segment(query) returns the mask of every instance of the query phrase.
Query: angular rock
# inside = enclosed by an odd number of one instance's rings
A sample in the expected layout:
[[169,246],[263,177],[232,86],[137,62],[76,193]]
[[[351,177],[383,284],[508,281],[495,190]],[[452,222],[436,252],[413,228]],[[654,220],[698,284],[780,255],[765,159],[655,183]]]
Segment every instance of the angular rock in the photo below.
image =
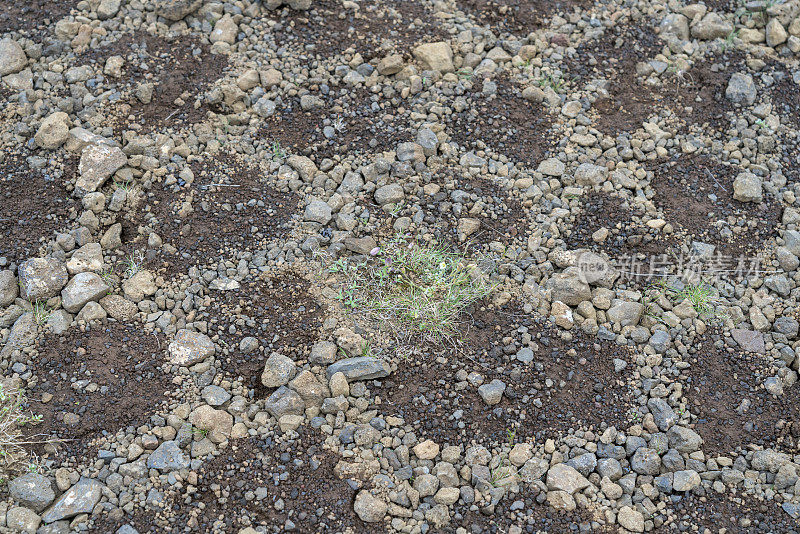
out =
[[289,383],[289,387],[297,392],[301,397],[307,406],[321,406],[324,399],[330,395],[330,390],[326,385],[320,382],[312,372],[306,369],[302,371]]
[[103,266],[103,254],[101,245],[98,243],[88,243],[75,251],[66,264],[67,269],[70,275],[74,275],[89,271],[97,272],[101,270]]
[[305,403],[300,395],[296,392],[285,386],[281,386],[266,399],[264,407],[274,418],[279,419],[285,415],[303,415],[305,410]]
[[452,47],[446,42],[436,42],[434,43],[427,43],[416,47],[413,51],[414,56],[420,63],[425,70],[432,70],[439,71],[443,73],[454,72]]
[[109,292],[110,288],[98,274],[91,272],[83,272],[76,275],[72,278],[61,292],[63,308],[71,313],[76,313],[82,309],[88,302],[97,302]]
[[51,523],[62,519],[74,517],[79,514],[92,512],[94,508],[100,500],[102,495],[103,484],[95,479],[81,478],[78,482],[58,498],[54,504],[43,514],[42,519],[45,523]]
[[737,175],[733,183],[734,195],[734,199],[743,202],[753,202],[757,203],[761,202],[763,198],[762,187],[762,179],[752,173],[744,172]]
[[377,204],[382,206],[388,204],[394,204],[404,199],[404,193],[403,188],[398,184],[394,183],[383,186],[377,189],[374,194],[374,197]]
[[701,484],[701,480],[699,474],[693,470],[682,470],[674,473],[673,478],[673,490],[677,492],[683,492],[690,491]]
[[21,297],[31,301],[48,299],[59,294],[60,290],[68,283],[68,274],[65,265],[60,261],[54,258],[33,258],[26,261],[19,266],[19,278],[21,286]]
[[330,206],[322,200],[314,199],[305,207],[304,220],[309,221],[316,222],[323,225],[327,224],[332,219],[332,211]]
[[167,472],[190,468],[190,460],[183,452],[176,441],[164,441],[158,448],[153,451],[147,459],[147,467],[151,469],[156,469]]
[[735,72],[730,79],[725,94],[726,98],[735,104],[746,105],[751,105],[755,102],[757,95],[757,91],[755,83],[752,77],[748,74],[740,72]]
[[123,282],[122,285],[123,292],[126,298],[134,302],[139,302],[146,297],[154,295],[157,289],[152,271],[141,269]]
[[156,6],[156,14],[157,14],[171,21],[178,21],[193,13],[203,5],[203,0],[160,0]]
[[67,114],[59,111],[51,114],[42,121],[34,137],[35,143],[41,148],[48,150],[55,150],[65,143],[69,137],[69,118]]
[[23,49],[17,42],[9,38],[0,40],[0,76],[4,76],[18,72],[24,69],[27,65],[27,57]]
[[652,398],[648,400],[647,405],[651,413],[658,428],[662,431],[666,431],[678,421],[678,416],[665,400],[662,398]]
[[546,289],[551,289],[552,301],[560,301],[570,306],[576,306],[584,301],[591,300],[592,296],[589,284],[581,280],[579,273],[575,270],[567,270],[566,272],[554,274],[546,284]]
[[497,404],[501,401],[507,385],[499,379],[493,379],[490,383],[482,385],[478,387],[478,393],[487,405],[492,406]]
[[274,388],[286,385],[293,378],[296,373],[296,365],[292,359],[284,355],[277,353],[272,353],[266,361],[264,369],[261,376],[261,381],[264,386],[270,388]]
[[326,375],[329,380],[337,372],[342,372],[349,382],[355,381],[370,380],[389,376],[391,369],[387,362],[378,358],[367,356],[360,356],[362,357],[347,358],[334,363],[327,368]]
[[49,506],[55,499],[55,493],[53,490],[51,480],[47,477],[38,473],[28,473],[14,479],[9,483],[8,488],[9,493],[14,500],[23,506],[30,508],[36,512],[40,512]]
[[94,192],[104,184],[113,174],[127,163],[127,158],[120,148],[103,145],[90,145],[83,150],[79,165],[79,177],[75,185],[75,196],[82,196],[89,192]]
[[170,362],[177,365],[187,367],[204,360],[215,353],[215,346],[209,337],[204,334],[184,329],[178,331],[173,341],[169,344],[168,349],[170,357]]
[[554,465],[550,468],[547,474],[546,483],[549,490],[559,490],[564,491],[571,495],[591,485],[589,481],[574,468],[562,463]]
[[0,309],[13,303],[19,294],[19,285],[16,277],[12,270],[0,271]]
[[765,354],[765,345],[763,333],[754,330],[740,329],[731,329],[730,331],[731,335],[736,342],[743,350],[760,354]]
[[381,499],[373,495],[367,490],[361,490],[357,495],[354,502],[354,510],[361,520],[367,523],[377,523],[382,521],[386,515],[389,506]]
[[101,298],[99,302],[108,315],[119,321],[128,321],[134,318],[139,311],[137,306],[131,301],[119,295],[113,294]]
[[624,528],[632,532],[641,533],[645,530],[644,516],[635,509],[628,506],[624,506],[620,510],[617,517],[618,523]]
[[702,438],[695,431],[685,427],[674,425],[669,431],[667,435],[669,444],[669,447],[683,453],[691,453],[699,450],[703,442]]

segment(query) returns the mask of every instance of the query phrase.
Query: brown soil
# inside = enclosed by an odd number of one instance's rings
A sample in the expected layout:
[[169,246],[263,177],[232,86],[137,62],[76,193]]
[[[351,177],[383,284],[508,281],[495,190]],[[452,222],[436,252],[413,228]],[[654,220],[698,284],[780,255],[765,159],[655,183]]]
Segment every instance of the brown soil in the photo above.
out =
[[[300,362],[307,358],[307,352],[318,338],[318,332],[324,317],[324,310],[309,293],[310,283],[297,275],[286,273],[273,278],[263,275],[254,283],[243,283],[239,290],[222,292],[210,291],[214,301],[208,312],[209,329],[218,331],[220,337],[231,349],[228,354],[218,357],[221,367],[232,377],[243,377],[247,386],[256,390],[257,396],[265,396],[266,392],[260,381],[265,359],[273,352],[278,352]],[[241,339],[248,336],[256,337],[265,348],[264,352],[242,353],[238,348]]]
[[[161,236],[165,244],[170,244],[178,250],[174,255],[162,250],[157,253],[156,260],[162,262],[168,274],[185,273],[188,268],[199,263],[207,263],[226,255],[229,248],[240,248],[246,245],[257,246],[260,241],[282,237],[288,230],[287,224],[297,208],[298,199],[291,194],[278,192],[264,180],[264,172],[233,156],[223,155],[212,161],[195,162],[192,166],[195,177],[190,187],[185,184],[179,189],[166,190],[160,184],[150,191],[147,203],[143,203],[136,221],[130,225],[148,224]],[[181,218],[179,212],[187,199],[192,199],[192,211]],[[146,209],[157,221],[147,218]]]
[[700,531],[713,532],[775,534],[795,534],[799,531],[797,520],[791,518],[776,502],[762,501],[750,495],[732,495],[710,492],[703,496],[691,494],[675,503],[673,508],[679,518],[676,522],[663,526],[658,532],[680,532],[695,531],[698,526]]
[[[408,112],[401,114],[391,102],[362,88],[349,91],[342,91],[338,94],[320,95],[324,102],[323,108],[305,112],[301,107],[299,98],[295,98],[281,106],[281,113],[266,120],[266,124],[259,132],[259,137],[281,149],[292,149],[319,161],[326,158],[353,153],[373,153],[395,149],[398,143],[414,140],[414,136]],[[322,130],[327,126],[334,128],[335,134],[328,140]],[[377,104],[378,109],[373,108],[373,104]]]
[[[471,178],[455,172],[450,168],[442,168],[433,173],[430,182],[440,184],[443,188],[432,197],[426,197],[427,203],[423,205],[427,214],[425,222],[431,226],[437,242],[450,244],[460,249],[468,249],[473,253],[489,253],[488,244],[495,241],[508,245],[522,238],[530,232],[527,212],[518,199],[495,183],[483,178]],[[456,188],[471,195],[475,193],[485,205],[478,213],[469,213],[475,206],[475,202],[470,201],[463,204],[461,215],[454,213],[449,190],[444,185],[449,183],[454,183]],[[458,222],[461,217],[477,218],[480,222],[480,228],[463,243],[458,242]]]
[[[580,509],[570,512],[556,511],[545,502],[541,504],[533,499],[537,495],[535,487],[525,487],[521,493],[516,495],[512,498],[506,497],[497,504],[494,514],[489,515],[479,512],[470,511],[466,505],[456,505],[456,511],[462,514],[465,518],[459,523],[471,532],[492,533],[507,533],[512,525],[532,524],[534,529],[529,532],[544,533],[592,532],[597,531],[591,527],[592,513],[585,509]],[[516,512],[510,510],[511,503],[521,500],[525,505],[523,510]]]
[[[193,37],[167,39],[144,32],[125,36],[102,48],[89,51],[78,58],[80,64],[98,63],[97,67],[100,71],[108,58],[117,55],[125,59],[123,75],[118,81],[129,95],[114,106],[113,114],[101,114],[108,124],[122,130],[129,128],[131,124],[138,123],[146,133],[164,126],[194,124],[205,119],[209,107],[202,98],[206,88],[221,77],[227,65],[227,56],[211,53],[208,46]],[[132,93],[139,83],[154,83],[152,102],[144,104]],[[201,105],[195,108],[195,99],[200,99]]]
[[[245,439],[232,442],[228,448],[200,469],[197,490],[188,502],[176,499],[170,503],[167,513],[142,514],[122,521],[112,521],[107,518],[101,519],[90,532],[113,532],[124,523],[132,524],[141,534],[167,532],[237,532],[247,526],[265,525],[269,528],[285,527],[288,520],[294,523],[297,532],[334,532],[377,533],[385,531],[385,525],[366,525],[355,515],[352,505],[356,492],[346,481],[337,478],[334,469],[338,461],[336,456],[322,447],[324,437],[319,431],[302,427],[298,438],[291,442],[275,442],[272,437]],[[283,500],[283,510],[276,510],[276,501]]]
[[[643,216],[644,208],[638,209],[623,198],[605,193],[591,192],[583,197],[583,205],[570,234],[564,239],[569,249],[589,248],[596,251],[605,251],[614,259],[623,260],[627,257],[638,254],[649,256],[660,256],[668,253],[676,245],[673,239],[663,236],[646,226],[633,221],[633,216]],[[599,244],[592,241],[592,234],[605,226],[610,232],[605,241]]]
[[654,97],[648,90],[644,90],[636,75],[636,63],[649,61],[659,52],[663,44],[650,27],[633,24],[621,24],[612,28],[607,28],[600,38],[586,42],[578,46],[575,55],[568,58],[566,64],[569,75],[583,83],[595,78],[608,80],[608,97],[597,100],[592,106],[598,116],[596,123],[599,131],[612,135],[630,131],[641,127],[642,122],[656,111]]
[[3,8],[0,12],[0,34],[16,31],[29,35],[43,33],[49,24],[58,20],[69,14],[71,9],[78,4],[79,0],[10,0],[4,3]]
[[[119,430],[144,425],[166,399],[165,392],[172,389],[171,376],[160,369],[166,348],[166,340],[162,334],[146,334],[139,324],[110,322],[87,331],[71,330],[62,336],[47,335],[40,341],[39,356],[31,361],[29,367],[39,381],[28,393],[31,411],[43,416],[43,423],[35,427],[33,431],[66,439],[61,448],[66,454],[80,454],[91,446],[90,440],[106,435],[112,435]],[[80,416],[77,424],[68,425],[64,420],[67,413]],[[91,382],[99,387],[95,392],[86,388]],[[41,402],[45,393],[53,396],[49,402]]]
[[55,236],[58,231],[65,230],[76,207],[75,202],[65,188],[64,184],[73,178],[76,172],[77,163],[74,159],[68,160],[61,165],[61,170],[48,165],[44,171],[38,171],[31,168],[26,160],[31,154],[27,153],[13,153],[9,151],[0,163],[0,256],[5,256],[8,260],[19,262],[38,254],[38,249]]
[[800,91],[800,85],[793,80],[792,73],[781,64],[777,62],[770,62],[768,65],[775,82],[768,90],[773,103],[774,111],[780,114],[783,122],[789,122],[796,128],[800,128],[800,108],[797,104],[797,96]]
[[[686,394],[691,404],[690,411],[699,417],[694,428],[704,440],[703,450],[709,455],[730,453],[739,447],[755,444],[772,447],[796,454],[800,443],[800,405],[798,401],[800,390],[797,386],[784,388],[784,396],[773,398],[763,387],[764,379],[777,373],[766,358],[761,355],[715,347],[713,340],[719,336],[714,335],[695,342],[697,349],[696,356],[690,359],[691,366],[687,369]],[[743,409],[745,400],[750,404],[747,410]]]
[[[309,11],[296,11],[289,8],[269,12],[267,16],[275,23],[270,32],[278,45],[298,47],[313,56],[329,58],[352,48],[366,60],[398,52],[408,57],[412,47],[422,42],[432,42],[446,39],[446,33],[434,20],[433,14],[421,3],[398,0],[389,0],[362,6],[358,11],[344,10],[340,4],[332,0],[321,0],[313,3]],[[386,48],[381,47],[385,42]]]
[[[472,326],[466,327],[459,348],[446,347],[428,348],[432,352],[406,360],[383,384],[382,397],[392,409],[383,415],[396,415],[419,427],[421,436],[442,443],[462,443],[465,439],[486,443],[502,442],[508,440],[508,431],[515,428],[517,439],[541,438],[552,433],[587,427],[599,428],[603,423],[620,427],[627,421],[630,404],[627,388],[622,381],[625,376],[614,372],[612,360],[616,357],[628,359],[627,350],[611,344],[600,345],[588,337],[576,331],[574,341],[564,342],[551,328],[534,320],[515,302],[494,310],[483,303],[470,312]],[[480,398],[476,387],[468,384],[462,389],[454,387],[455,375],[460,371],[481,373],[485,384],[496,378],[507,384],[501,403],[490,407]],[[512,336],[519,336],[519,327],[527,327],[538,345],[532,364],[526,364],[510,359]],[[447,357],[446,363],[437,362],[437,357]],[[458,420],[453,415],[458,410],[463,412]]]
[[[667,221],[678,229],[683,229],[695,240],[716,245],[720,253],[726,256],[737,256],[758,251],[766,240],[773,236],[781,219],[782,209],[780,203],[769,197],[757,205],[739,202],[733,198],[733,180],[743,170],[735,166],[718,163],[705,156],[690,156],[667,162],[652,167],[654,176],[651,182],[656,192],[655,204],[664,211]],[[717,221],[726,221],[727,231],[723,230],[724,226],[718,225]],[[730,217],[733,221],[734,232],[727,224]]]
[[553,120],[542,105],[522,99],[521,93],[523,88],[503,74],[494,81],[497,85],[496,95],[489,97],[482,95],[485,80],[472,80],[470,90],[464,95],[472,104],[467,110],[453,115],[448,131],[454,141],[460,145],[474,149],[479,148],[478,144],[479,140],[511,160],[528,165],[536,166],[556,144],[550,129]]
[[558,14],[565,16],[577,8],[587,9],[591,7],[593,2],[589,0],[459,0],[458,4],[468,13],[473,15],[481,25],[488,25],[498,30],[517,33],[524,37],[529,33],[548,24],[552,17]]

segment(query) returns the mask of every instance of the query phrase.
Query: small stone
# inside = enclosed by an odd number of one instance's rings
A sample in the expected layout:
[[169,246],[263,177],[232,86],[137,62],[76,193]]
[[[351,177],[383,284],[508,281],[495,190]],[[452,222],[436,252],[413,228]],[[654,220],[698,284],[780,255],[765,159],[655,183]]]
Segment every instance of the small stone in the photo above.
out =
[[55,150],[65,143],[69,137],[70,122],[67,114],[59,111],[51,114],[43,120],[34,137],[35,144],[40,147],[47,150]]
[[127,158],[120,148],[107,146],[108,145],[90,145],[83,150],[78,168],[79,172],[79,177],[75,185],[75,195],[82,196],[88,192],[94,192],[104,184],[113,174],[127,163]]
[[270,388],[274,388],[286,385],[293,378],[296,373],[296,365],[292,359],[284,355],[277,353],[272,353],[265,363],[265,366],[261,376],[261,381],[264,386]]
[[161,0],[157,3],[156,10],[157,14],[171,21],[178,21],[193,13],[203,5],[203,0]]
[[413,447],[414,454],[421,460],[434,460],[439,453],[440,449],[438,444],[431,440],[427,440],[420,443]]
[[357,495],[354,504],[354,510],[361,520],[367,523],[374,523],[381,522],[384,518],[388,509],[388,505],[382,500],[366,490],[361,490]]
[[323,201],[314,198],[306,207],[304,215],[304,220],[309,221],[316,222],[323,225],[327,224],[332,219],[332,211],[330,206]]
[[623,506],[618,513],[617,520],[622,527],[632,532],[640,533],[644,532],[645,527],[644,516],[639,512],[628,506]]
[[506,384],[502,381],[498,379],[494,379],[490,383],[481,385],[478,389],[478,393],[487,405],[492,406],[500,403],[501,400],[506,388]]
[[677,492],[683,492],[690,491],[701,484],[701,479],[698,473],[693,470],[682,470],[674,473],[673,478],[673,490]]
[[181,366],[187,367],[204,360],[215,353],[215,346],[209,337],[204,334],[184,329],[178,331],[173,341],[169,344],[168,349],[171,363]]
[[0,77],[19,72],[27,66],[27,57],[23,49],[17,42],[9,38],[0,40]]
[[762,187],[762,180],[757,176],[748,172],[739,173],[733,183],[734,193],[734,199],[743,202],[761,202],[763,198]]
[[745,105],[751,105],[755,102],[757,94],[756,85],[751,75],[745,73],[737,72],[732,75],[730,80],[726,89],[725,95],[727,99],[736,104]]
[[416,47],[413,51],[414,56],[420,63],[425,70],[430,70],[439,71],[443,73],[454,72],[452,47],[446,42],[436,42],[434,43],[427,43]]
[[236,37],[239,30],[238,26],[234,21],[230,14],[226,14],[220,19],[216,23],[208,39],[213,43],[217,43],[220,42],[232,45],[236,42]]
[[109,292],[109,287],[100,276],[92,272],[84,272],[76,275],[72,278],[61,292],[62,300],[62,305],[64,309],[71,313],[76,313],[82,309],[88,302],[97,302]]
[[403,189],[400,185],[395,183],[396,184],[389,184],[377,189],[375,192],[374,197],[377,204],[382,206],[388,204],[395,204],[400,201],[405,197]]
[[378,358],[367,356],[360,356],[362,357],[346,358],[328,366],[326,373],[328,380],[336,373],[340,372],[344,374],[348,381],[370,380],[389,376],[391,369],[386,361]]
[[571,495],[591,485],[591,483],[579,472],[574,468],[566,464],[561,463],[555,465],[550,468],[547,474],[546,483],[549,490],[559,490],[564,491]]
[[19,268],[19,277],[22,298],[32,301],[48,299],[59,294],[68,281],[68,274],[65,265],[57,259],[51,258],[32,258],[21,264]]
[[559,177],[563,175],[565,171],[565,164],[556,158],[550,158],[541,162],[538,166],[537,171],[547,176]]
[[305,403],[298,393],[285,386],[281,386],[266,399],[264,407],[274,418],[279,419],[285,415],[303,415],[305,410]]

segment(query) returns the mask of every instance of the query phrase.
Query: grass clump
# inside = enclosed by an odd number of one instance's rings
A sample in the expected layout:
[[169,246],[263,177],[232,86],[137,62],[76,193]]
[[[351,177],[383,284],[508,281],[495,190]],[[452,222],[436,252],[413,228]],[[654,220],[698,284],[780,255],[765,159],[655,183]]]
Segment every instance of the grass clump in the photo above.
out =
[[348,308],[365,314],[371,319],[395,332],[400,337],[420,336],[424,340],[440,343],[458,334],[463,312],[467,307],[490,294],[494,287],[476,266],[468,264],[464,257],[441,246],[415,243],[399,235],[383,247],[370,251],[370,259],[356,263],[340,259],[328,268],[329,272],[342,274],[344,280],[336,296]]
[[721,301],[715,288],[704,281],[679,287],[672,286],[664,279],[652,284],[651,289],[656,295],[650,295],[646,297],[645,302],[646,314],[654,317],[663,322],[660,317],[655,317],[652,313],[652,304],[658,295],[664,295],[673,305],[677,305],[684,301],[689,302],[700,318],[705,319],[717,319],[725,315],[720,310]]
[[0,383],[0,461],[1,479],[5,480],[14,475],[27,465],[32,465],[27,461],[28,455],[23,446],[40,442],[28,441],[22,436],[22,427],[38,424],[42,419],[41,415],[28,414],[25,409],[26,403],[26,398],[20,390]]

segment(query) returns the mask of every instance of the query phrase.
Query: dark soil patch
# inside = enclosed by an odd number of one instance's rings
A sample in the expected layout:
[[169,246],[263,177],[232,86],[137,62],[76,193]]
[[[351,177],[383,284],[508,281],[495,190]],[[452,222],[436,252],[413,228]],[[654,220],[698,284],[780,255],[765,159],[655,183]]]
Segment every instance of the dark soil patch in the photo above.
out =
[[703,450],[709,455],[730,453],[737,448],[753,444],[776,448],[791,453],[797,453],[800,436],[800,405],[798,401],[800,390],[797,385],[785,388],[782,397],[774,398],[763,387],[764,379],[777,373],[766,358],[760,355],[716,347],[713,341],[719,337],[715,335],[694,342],[697,349],[695,356],[690,360],[691,366],[687,369],[686,394],[690,402],[690,410],[699,416],[695,428],[704,441]]
[[[138,218],[150,224],[166,243],[176,248],[177,252],[171,254],[164,250],[158,251],[156,260],[161,261],[168,274],[185,273],[189,267],[214,261],[233,249],[257,246],[260,241],[278,238],[289,232],[288,222],[297,209],[298,199],[291,194],[279,192],[266,182],[263,171],[246,163],[235,157],[226,155],[212,161],[195,162],[192,166],[195,177],[191,185],[180,183],[172,191],[161,188],[150,190],[146,205],[142,207]],[[182,209],[187,200],[191,200],[191,212]],[[157,221],[147,221],[146,208]]]
[[[318,331],[324,319],[324,310],[309,293],[310,282],[289,272],[272,278],[265,275],[251,283],[243,283],[240,289],[226,292],[214,291],[210,292],[215,301],[208,312],[209,330],[216,330],[231,350],[218,358],[223,369],[233,377],[242,376],[247,386],[256,390],[257,396],[266,396],[266,391],[260,381],[265,359],[273,352],[278,352],[298,362],[305,360],[312,345],[318,338]],[[238,347],[241,339],[248,336],[256,337],[265,348],[263,353],[259,351],[245,355]]]
[[[781,205],[769,196],[758,205],[739,202],[733,198],[733,181],[742,170],[735,166],[715,162],[704,156],[691,156],[663,163],[652,168],[654,176],[651,182],[656,192],[655,203],[664,211],[667,221],[688,233],[692,239],[716,245],[718,252],[725,256],[737,256],[758,251],[765,241],[774,235],[776,226],[780,223],[782,212]],[[728,219],[735,221],[732,225]]]
[[[205,119],[209,106],[202,97],[207,86],[222,77],[227,64],[227,56],[211,53],[208,46],[202,43],[197,38],[182,36],[171,40],[144,32],[137,32],[123,37],[111,44],[96,50],[91,50],[79,57],[79,62],[85,64],[97,63],[100,71],[108,58],[117,55],[125,59],[122,77],[117,82],[110,78],[105,80],[123,85],[119,88],[128,92],[128,97],[114,105],[114,112],[110,118],[109,125],[125,129],[135,122],[142,126],[143,131],[148,132],[165,126],[194,124]],[[153,83],[152,100],[145,105],[133,93],[139,83]],[[195,101],[198,97],[202,104],[195,108]]]
[[422,3],[399,0],[387,0],[364,5],[357,11],[343,9],[340,4],[332,0],[313,2],[310,10],[303,12],[287,8],[270,13],[269,18],[279,24],[273,25],[270,32],[278,45],[300,47],[312,55],[329,58],[352,48],[366,60],[392,53],[400,53],[409,58],[412,47],[425,42],[439,41],[447,38],[447,34],[435,21],[432,13]]
[[662,527],[664,532],[687,532],[699,527],[699,531],[716,532],[774,534],[796,534],[800,529],[796,520],[783,511],[780,506],[774,502],[760,500],[750,495],[732,495],[710,492],[702,496],[690,494],[673,505],[678,520]]
[[[416,423],[422,436],[441,443],[462,443],[466,440],[488,443],[506,441],[509,430],[515,429],[518,440],[540,439],[553,433],[590,426],[597,429],[604,423],[620,427],[628,418],[629,396],[623,375],[613,372],[613,357],[628,359],[627,349],[609,344],[601,345],[578,331],[571,342],[563,341],[554,329],[534,319],[515,302],[496,310],[482,303],[471,311],[471,325],[465,332],[459,349],[440,347],[419,357],[408,358],[382,385],[387,389],[380,395],[393,409],[383,415],[398,415],[408,424]],[[458,373],[464,374],[479,372],[487,383],[496,378],[507,384],[503,399],[498,405],[488,406],[479,395],[475,386],[465,383],[459,385]],[[522,345],[513,345],[521,340],[520,328],[528,329],[537,346],[532,364],[524,364],[510,358]],[[448,359],[443,363],[437,360],[440,355]]]
[[463,146],[475,149],[479,148],[480,141],[511,160],[529,165],[537,165],[555,145],[554,135],[551,131],[552,117],[547,113],[542,104],[526,101],[521,95],[523,88],[506,76],[502,75],[492,82],[497,84],[495,96],[484,96],[483,91],[487,80],[476,80],[464,95],[472,103],[468,109],[452,116],[448,132],[454,141]]
[[0,13],[0,34],[16,31],[29,35],[42,33],[46,26],[59,20],[69,13],[79,2],[79,0],[11,0],[4,2]]
[[[339,458],[323,448],[324,435],[319,431],[302,427],[298,438],[290,442],[276,442],[272,437],[245,439],[231,442],[231,446],[201,468],[197,490],[186,503],[183,496],[171,498],[166,510],[148,514],[139,514],[121,521],[101,519],[91,532],[114,532],[121,524],[131,523],[140,533],[183,532],[237,532],[244,527],[264,525],[270,530],[283,527],[291,520],[297,532],[333,532],[376,533],[385,531],[385,525],[366,525],[354,514],[353,507],[356,491],[345,481],[336,477],[335,468]],[[276,501],[283,500],[283,510],[276,510]]]
[[556,15],[565,16],[577,8],[590,8],[594,2],[587,0],[462,0],[458,2],[467,13],[472,14],[481,25],[488,25],[493,29],[517,33],[524,37],[529,33],[544,26]]
[[[540,503],[534,500],[537,495],[538,489],[534,486],[525,487],[521,492],[512,498],[506,497],[498,503],[493,514],[487,515],[481,512],[470,511],[468,506],[456,504],[456,512],[461,513],[463,518],[459,523],[466,528],[468,532],[493,533],[507,533],[512,525],[529,524],[534,528],[529,532],[547,533],[590,532],[595,531],[592,526],[593,519],[591,512],[585,509],[580,509],[570,512],[557,511],[549,506],[546,501]],[[524,508],[518,512],[512,511],[510,507],[512,503],[519,501],[524,502]]]
[[[575,221],[571,231],[564,240],[569,249],[587,248],[608,253],[611,258],[623,262],[627,259],[638,254],[649,256],[661,256],[668,253],[675,245],[675,241],[656,232],[645,225],[634,221],[634,217],[641,217],[644,213],[644,208],[640,208],[620,197],[605,193],[593,192],[584,195],[582,208]],[[609,236],[601,243],[595,243],[591,236],[603,227],[609,230]]]
[[609,96],[598,100],[592,105],[598,116],[596,124],[600,131],[615,136],[641,127],[642,122],[656,111],[654,97],[637,79],[636,63],[649,61],[659,52],[663,44],[650,27],[629,23],[609,28],[598,38],[579,45],[574,56],[569,57],[565,62],[570,78],[584,83],[595,78],[608,80],[607,91]]
[[[413,140],[414,136],[408,113],[400,114],[391,102],[362,88],[349,91],[344,90],[334,95],[318,95],[324,102],[323,108],[306,111],[301,108],[299,98],[293,98],[281,106],[281,113],[266,120],[266,124],[259,132],[258,136],[274,146],[276,150],[288,148],[320,161],[324,158],[355,153],[374,153],[395,149],[399,143]],[[330,127],[329,133],[330,137],[325,136],[325,127]]]
[[797,104],[800,91],[800,85],[794,81],[792,73],[781,64],[776,62],[770,62],[768,65],[771,74],[775,81],[768,89],[774,108],[772,109],[781,116],[782,120],[790,123],[796,128],[800,128],[800,108]]
[[[525,236],[530,232],[527,212],[518,199],[495,183],[483,178],[466,177],[450,168],[440,168],[431,177],[430,183],[437,183],[443,187],[433,197],[425,197],[427,203],[423,205],[426,213],[425,222],[434,229],[433,233],[437,241],[471,253],[488,253],[490,242],[498,242],[507,245],[519,240],[526,241]],[[480,221],[480,229],[467,237],[467,241],[462,243],[458,239],[458,223],[460,218],[473,218]],[[462,210],[460,214],[453,211],[452,192],[445,184],[455,184],[455,188],[471,196],[476,195],[479,199],[462,202]]]
[[27,163],[28,153],[13,153],[9,151],[0,165],[0,256],[5,256],[8,260],[18,262],[37,255],[39,248],[55,236],[56,232],[64,230],[76,208],[76,204],[64,186],[76,173],[77,161],[71,159],[62,164],[60,170],[48,164],[43,171],[37,171]]
[[[38,379],[38,384],[28,392],[31,411],[43,416],[43,423],[32,430],[65,439],[62,448],[67,454],[80,454],[90,447],[90,440],[124,429],[145,424],[167,398],[164,393],[171,390],[171,376],[160,369],[166,349],[166,340],[162,334],[145,334],[140,325],[111,322],[85,331],[71,330],[64,336],[47,335],[40,341],[39,356],[30,362],[29,368]],[[65,414],[78,415],[80,420],[75,424],[70,424]],[[54,397],[47,403],[40,401],[46,393]]]

